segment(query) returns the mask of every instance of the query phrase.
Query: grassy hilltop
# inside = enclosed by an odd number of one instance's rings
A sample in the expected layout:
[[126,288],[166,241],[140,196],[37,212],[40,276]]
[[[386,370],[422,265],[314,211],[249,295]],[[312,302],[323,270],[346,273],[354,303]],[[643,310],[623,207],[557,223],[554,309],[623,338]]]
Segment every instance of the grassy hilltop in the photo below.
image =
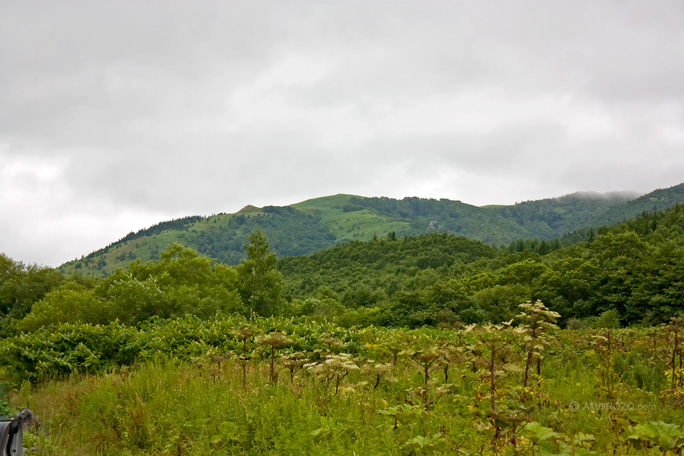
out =
[[645,211],[662,210],[684,201],[684,183],[669,189],[655,191],[640,197],[632,193],[577,193],[556,198],[523,202],[509,206],[473,206],[459,201],[415,198],[394,199],[348,195],[337,195],[318,198],[283,207],[267,206],[260,208],[248,206],[233,214],[219,214],[206,217],[194,216],[163,222],[129,235],[95,252],[60,266],[61,271],[100,275],[108,274],[138,258],[144,261],[156,258],[175,241],[226,264],[237,264],[244,256],[243,243],[249,233],[258,225],[267,236],[274,251],[279,257],[305,255],[336,245],[355,240],[365,241],[392,233],[397,237],[412,236],[436,232],[455,234],[496,246],[505,245],[520,239],[550,240],[582,228],[596,227],[632,218]]

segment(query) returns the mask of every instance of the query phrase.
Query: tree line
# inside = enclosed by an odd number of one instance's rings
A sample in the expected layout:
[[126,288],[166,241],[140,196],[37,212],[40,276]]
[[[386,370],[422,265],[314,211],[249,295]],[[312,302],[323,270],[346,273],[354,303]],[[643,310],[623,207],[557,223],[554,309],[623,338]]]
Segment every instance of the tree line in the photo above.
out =
[[603,313],[617,314],[621,325],[662,323],[681,313],[684,291],[684,207],[679,205],[666,211],[646,212],[634,220],[596,230],[586,230],[585,240],[564,246],[559,242],[522,241],[497,249],[475,241],[444,234],[426,235],[395,240],[383,239],[368,243],[350,243],[307,256],[282,259],[280,264],[291,295],[324,313],[337,306],[335,311],[347,324],[369,324],[414,326],[462,323],[502,322],[512,318],[519,302],[541,300],[564,317],[560,324],[587,325]]
[[243,246],[246,257],[236,266],[226,265],[176,243],[159,253],[159,258],[144,263],[138,259],[104,278],[62,274],[54,269],[20,263],[0,253],[0,336],[61,323],[104,324],[115,320],[133,326],[154,317],[176,318],[191,314],[203,319],[230,314],[294,317],[310,321],[334,320],[344,326],[434,326],[507,321],[514,317],[521,302],[541,300],[552,310],[561,314],[560,325],[575,327],[598,325],[653,325],[682,314],[684,293],[684,206],[678,205],[666,211],[645,212],[634,220],[578,235],[582,240],[571,245],[559,241],[519,242],[497,248],[470,239],[442,233],[399,237],[393,233],[367,242],[353,241],[304,256],[276,258],[263,231],[255,227]]

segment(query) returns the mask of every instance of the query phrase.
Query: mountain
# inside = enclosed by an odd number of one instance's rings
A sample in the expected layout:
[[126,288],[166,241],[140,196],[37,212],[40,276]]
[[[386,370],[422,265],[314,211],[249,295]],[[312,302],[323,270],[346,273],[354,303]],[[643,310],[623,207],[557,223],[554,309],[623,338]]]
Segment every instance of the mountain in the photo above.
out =
[[666,189],[658,189],[640,197],[632,199],[622,205],[618,205],[613,207],[602,216],[596,219],[595,223],[602,226],[620,222],[634,218],[634,216],[645,212],[653,212],[657,210],[665,210],[671,207],[675,204],[684,201],[684,184],[680,184]]
[[[563,197],[524,202],[509,206],[489,206],[485,208],[495,212],[505,218],[513,221],[519,226],[524,228],[533,235],[521,236],[527,238],[551,239],[584,227],[605,225],[623,220],[614,220],[606,218],[606,214],[626,205],[640,195],[632,192],[613,192],[604,194],[592,192],[577,192]],[[630,213],[632,218],[642,212],[641,208],[629,208],[625,213]],[[674,199],[668,207],[675,204],[678,200]],[[684,193],[680,200],[684,201]]]
[[180,243],[227,264],[237,264],[244,256],[243,246],[249,233],[257,226],[266,234],[272,248],[279,257],[305,255],[345,242],[391,236],[403,237],[435,232],[451,233],[497,246],[521,239],[552,239],[583,228],[596,227],[632,218],[644,212],[667,208],[684,201],[684,183],[668,189],[660,189],[640,197],[634,193],[604,193],[579,192],[556,198],[528,201],[506,206],[476,206],[453,200],[409,197],[400,200],[383,197],[366,197],[342,194],[312,199],[288,206],[245,207],[236,213],[188,217],[164,222],[128,235],[122,239],[84,257],[64,264],[59,268],[64,272],[80,272],[88,274],[107,274],[137,258],[143,261],[154,259],[173,242]]

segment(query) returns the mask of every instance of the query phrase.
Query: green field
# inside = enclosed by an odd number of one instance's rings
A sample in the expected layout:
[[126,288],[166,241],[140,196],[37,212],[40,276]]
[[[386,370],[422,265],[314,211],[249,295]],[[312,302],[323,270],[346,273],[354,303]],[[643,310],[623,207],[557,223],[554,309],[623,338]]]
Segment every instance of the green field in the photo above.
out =
[[[29,455],[330,454],[475,454],[646,455],[681,454],[684,442],[682,399],[684,392],[680,345],[675,345],[682,327],[674,326],[638,330],[560,331],[550,329],[530,339],[532,325],[408,330],[373,328],[347,330],[331,324],[300,323],[281,319],[221,319],[203,323],[190,319],[157,322],[137,331],[120,325],[100,326],[72,325],[0,342],[3,376],[13,382],[12,406],[32,408],[44,426],[25,435]],[[527,387],[522,383],[532,340],[535,345]]]

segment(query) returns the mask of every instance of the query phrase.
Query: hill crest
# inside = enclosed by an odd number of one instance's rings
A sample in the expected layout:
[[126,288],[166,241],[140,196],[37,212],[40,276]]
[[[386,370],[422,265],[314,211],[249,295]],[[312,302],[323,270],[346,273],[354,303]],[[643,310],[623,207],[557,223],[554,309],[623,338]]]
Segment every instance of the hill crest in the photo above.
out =
[[154,259],[173,242],[180,243],[227,264],[236,264],[244,257],[243,245],[249,232],[258,226],[264,231],[272,248],[279,257],[309,254],[341,243],[387,236],[412,236],[436,231],[462,236],[496,246],[506,245],[519,239],[549,240],[582,228],[597,227],[632,218],[645,211],[665,209],[679,203],[684,203],[684,183],[667,189],[659,189],[641,196],[633,192],[577,192],[559,197],[523,202],[512,205],[475,206],[455,200],[408,197],[400,199],[339,194],[310,199],[287,206],[265,206],[261,209],[250,204],[233,214],[220,214],[207,217],[195,216],[164,222],[128,235],[102,249],[59,267],[64,272],[81,272],[91,274],[108,274],[137,258],[143,261]]

